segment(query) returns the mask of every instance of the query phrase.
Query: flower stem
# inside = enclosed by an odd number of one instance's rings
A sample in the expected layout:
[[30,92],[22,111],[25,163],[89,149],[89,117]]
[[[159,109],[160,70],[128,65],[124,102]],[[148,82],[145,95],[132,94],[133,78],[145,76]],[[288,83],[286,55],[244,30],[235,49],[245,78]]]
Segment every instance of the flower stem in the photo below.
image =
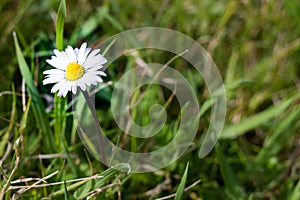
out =
[[92,101],[90,96],[87,91],[82,91],[83,94],[90,109],[92,113],[93,118],[97,133],[100,145],[100,154],[102,158],[102,162],[104,165],[104,169],[107,169],[106,154],[105,156],[104,144],[103,137],[101,129],[96,113],[95,107],[93,102]]

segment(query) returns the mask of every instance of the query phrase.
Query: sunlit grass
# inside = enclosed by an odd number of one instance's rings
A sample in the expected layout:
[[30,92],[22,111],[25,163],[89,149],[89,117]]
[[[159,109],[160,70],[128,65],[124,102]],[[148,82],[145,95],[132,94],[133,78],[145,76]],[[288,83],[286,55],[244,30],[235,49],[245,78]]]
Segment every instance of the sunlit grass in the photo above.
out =
[[[297,0],[287,1],[209,1],[183,0],[158,2],[154,1],[66,1],[66,7],[58,1],[7,1],[0,2],[0,53],[1,57],[0,78],[0,199],[9,199],[13,197],[39,199],[46,197],[57,199],[83,199],[89,196],[100,199],[150,199],[168,196],[174,198],[174,194],[182,194],[184,199],[299,199],[300,190],[299,173],[299,131],[300,124],[299,87],[300,61],[299,57],[300,45],[299,12],[300,6]],[[210,117],[209,97],[206,86],[201,77],[195,74],[195,70],[179,59],[170,64],[173,68],[180,70],[197,92],[198,101],[203,105],[198,132],[195,142],[180,160],[156,172],[141,174],[130,174],[130,168],[126,163],[115,167],[123,172],[112,169],[105,170],[100,162],[87,151],[78,136],[73,121],[70,96],[63,99],[49,93],[50,87],[42,86],[43,72],[48,67],[44,60],[51,56],[53,48],[63,49],[67,45],[77,46],[85,40],[94,47],[107,38],[124,30],[145,26],[156,26],[169,28],[182,32],[196,40],[208,51],[218,67],[225,83],[227,99],[227,111],[225,127],[217,146],[207,157],[199,159],[198,154],[203,134],[208,129]],[[165,105],[172,119],[162,133],[149,140],[123,136],[122,131],[118,129],[112,117],[110,106],[110,97],[116,81],[128,70],[135,66],[137,58],[131,55],[125,55],[110,65],[106,72],[110,76],[103,80],[109,83],[96,96],[98,102],[96,107],[99,121],[107,136],[125,149],[140,152],[160,148],[172,139],[178,118],[178,105],[175,98],[168,99],[170,92],[157,85],[136,90],[134,99],[144,92],[146,97],[131,114],[138,124],[145,124],[149,123],[148,108],[155,102]],[[138,51],[138,58],[148,62],[157,61],[163,64],[168,62],[174,55],[161,51],[158,55],[150,51]],[[34,183],[46,184],[42,187],[34,187]],[[92,178],[99,174],[104,178]]]

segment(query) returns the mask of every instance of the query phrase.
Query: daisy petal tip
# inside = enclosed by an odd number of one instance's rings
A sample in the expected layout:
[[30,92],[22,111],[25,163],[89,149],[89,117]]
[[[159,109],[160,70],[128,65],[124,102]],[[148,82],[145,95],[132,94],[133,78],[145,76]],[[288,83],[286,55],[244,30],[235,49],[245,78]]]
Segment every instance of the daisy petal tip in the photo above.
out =
[[82,43],[81,47],[85,47],[86,49],[87,43],[88,42],[83,42],[85,43]]

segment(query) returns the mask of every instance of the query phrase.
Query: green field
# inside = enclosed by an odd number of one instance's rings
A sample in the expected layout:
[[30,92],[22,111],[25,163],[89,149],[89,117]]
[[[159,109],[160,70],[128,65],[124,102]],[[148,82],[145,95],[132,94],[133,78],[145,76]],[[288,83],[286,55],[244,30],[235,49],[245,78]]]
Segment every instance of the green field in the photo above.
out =
[[[51,0],[47,1],[29,0],[20,1],[0,0],[0,7],[0,81],[0,199],[175,199],[209,200],[214,199],[281,199],[296,200],[300,199],[300,13],[300,0],[266,0],[155,0],[110,1],[82,0]],[[133,53],[125,54],[107,66],[104,82],[100,84],[101,90],[96,93],[96,113],[103,132],[115,144],[130,152],[150,152],[162,148],[170,142],[175,135],[184,108],[179,108],[178,100],[173,96],[171,91],[158,84],[152,84],[136,88],[130,100],[130,113],[133,120],[142,127],[150,123],[149,111],[152,105],[159,104],[165,108],[168,117],[165,125],[159,134],[147,139],[128,136],[118,127],[112,113],[112,95],[117,82],[127,71],[137,68],[140,62],[167,64],[184,76],[195,92],[197,101],[202,109],[199,123],[190,125],[197,127],[197,134],[187,151],[176,161],[161,169],[145,173],[131,173],[130,161],[107,168],[92,155],[93,144],[89,152],[77,132],[72,108],[72,95],[68,94],[65,98],[49,92],[53,85],[43,85],[44,71],[51,68],[46,62],[53,54],[53,49],[64,50],[68,45],[79,47],[85,41],[89,46],[95,47],[107,39],[123,31],[143,27],[159,27],[181,32],[199,43],[210,55],[220,72],[226,91],[226,116],[223,130],[217,143],[209,154],[203,158],[199,158],[199,150],[212,119],[212,107],[210,94],[203,78],[191,65],[169,52],[152,49],[140,49]],[[137,77],[131,76],[129,82],[134,85]],[[122,99],[118,99],[117,104],[123,105]],[[110,50],[108,45],[101,53]],[[179,153],[176,149],[170,155]],[[91,145],[86,138],[87,146]]]

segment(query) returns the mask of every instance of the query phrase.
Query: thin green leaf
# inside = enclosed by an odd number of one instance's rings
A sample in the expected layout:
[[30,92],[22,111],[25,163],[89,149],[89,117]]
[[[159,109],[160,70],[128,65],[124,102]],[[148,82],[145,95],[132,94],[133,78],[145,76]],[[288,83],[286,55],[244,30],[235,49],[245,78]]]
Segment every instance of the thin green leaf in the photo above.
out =
[[110,179],[116,175],[122,172],[127,172],[125,173],[130,174],[131,170],[131,168],[129,164],[127,163],[121,163],[106,170],[99,175],[103,176],[104,177],[100,180],[96,182],[95,187],[96,188],[98,188],[104,185],[106,181]]
[[68,200],[68,192],[67,188],[66,181],[64,181],[64,199],[67,200]]
[[290,195],[289,194],[288,200],[299,200],[300,198],[300,180],[299,180],[296,186]]
[[234,171],[228,162],[226,158],[223,153],[223,151],[220,145],[216,145],[216,152],[217,158],[219,162],[221,174],[226,187],[229,193],[229,196],[234,198],[235,199],[243,199],[244,194],[240,185],[234,173]]
[[[110,168],[104,171],[99,175],[104,177],[103,178],[97,179],[94,181],[96,182],[94,188],[94,189],[99,188],[105,184],[106,182],[107,181],[115,176],[115,175],[125,171],[125,172],[130,173],[131,169],[129,165],[130,164],[124,163],[117,165]],[[87,182],[93,180],[91,179],[87,179],[73,184],[67,187],[67,191],[72,191],[76,189],[80,186],[87,183]],[[50,195],[51,198],[59,196],[64,194],[65,189],[63,188],[55,192]]]
[[28,116],[28,115],[30,108],[31,103],[31,99],[29,99],[27,103],[26,109],[22,116],[21,123],[20,122],[20,127],[19,131],[20,129],[20,134],[23,133],[26,127]]
[[49,153],[54,151],[55,144],[54,143],[54,139],[45,110],[44,106],[40,97],[40,95],[37,89],[34,84],[32,76],[28,66],[26,62],[20,47],[17,38],[15,31],[13,34],[14,42],[16,50],[17,59],[20,71],[25,81],[27,88],[26,88],[32,100],[32,106],[35,118],[37,122],[38,127],[41,129],[42,135],[44,139],[43,142],[45,147],[44,150]]
[[299,105],[293,109],[287,116],[283,118],[281,122],[276,126],[274,131],[273,134],[270,134],[270,137],[265,140],[266,141],[262,149],[256,157],[255,159],[255,163],[259,164],[269,160],[265,158],[270,158],[275,155],[285,146],[281,145],[288,141],[295,132],[295,128],[297,127],[292,125],[297,122],[299,120],[300,110],[300,105]]
[[[131,170],[130,165],[126,163],[121,163],[106,170],[100,174],[103,178],[95,180],[95,185],[94,183],[92,188],[91,186],[91,191],[99,188],[105,186],[103,185],[107,183],[107,181],[115,177],[116,175],[121,173],[122,172],[127,172],[127,174],[129,174]],[[80,197],[76,197],[76,199],[86,199],[87,195],[82,192],[82,194]]]
[[105,18],[107,19],[107,21],[111,23],[113,27],[117,29],[117,30],[121,32],[122,31],[124,30],[124,27],[111,15],[107,12],[108,13],[103,13]]
[[236,124],[226,127],[220,136],[221,139],[225,139],[234,138],[239,136],[254,128],[255,128],[265,123],[272,118],[279,115],[280,114],[285,111],[288,106],[293,102],[294,98],[295,97],[293,97],[284,101],[278,105],[275,105],[265,111],[261,112],[260,113],[253,116],[245,119]]
[[228,68],[226,74],[225,85],[227,85],[233,82],[234,81],[234,77],[236,72],[237,63],[238,59],[238,55],[237,51],[233,51],[231,54],[231,56],[229,60]]
[[66,14],[66,4],[65,0],[61,0],[60,3],[57,15],[56,26],[56,45],[58,50],[61,51],[62,51],[64,47],[63,46],[63,39],[64,25]]
[[0,144],[0,157],[2,157],[5,152],[6,145],[8,144],[11,132],[12,132],[16,118],[16,99],[15,88],[13,84],[12,85],[12,104],[11,113],[9,126],[8,126],[7,130],[3,131],[3,136],[0,132],[0,139],[1,137]]
[[116,40],[114,38],[105,49],[102,54],[104,57],[106,54],[114,44]]
[[181,200],[183,197],[183,195],[185,187],[187,176],[188,172],[188,168],[189,164],[188,162],[185,169],[185,171],[182,178],[180,183],[177,189],[176,194],[174,199],[177,200]]
[[77,177],[79,177],[79,172],[78,168],[73,161],[70,156],[67,143],[64,136],[63,137],[62,131],[60,131],[59,136],[60,136],[60,140],[63,146],[65,154],[66,154],[66,158],[74,175]]

